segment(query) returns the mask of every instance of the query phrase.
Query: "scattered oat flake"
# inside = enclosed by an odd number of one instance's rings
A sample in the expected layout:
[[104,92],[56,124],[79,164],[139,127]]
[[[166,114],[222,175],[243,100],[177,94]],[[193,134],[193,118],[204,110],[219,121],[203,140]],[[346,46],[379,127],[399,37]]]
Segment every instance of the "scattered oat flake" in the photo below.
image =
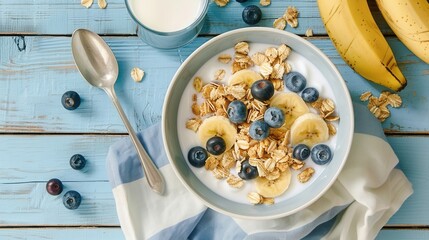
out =
[[367,101],[372,95],[373,94],[369,91],[362,93],[360,97],[360,100],[363,101]]
[[387,101],[392,107],[397,108],[401,106],[402,105],[402,101],[401,97],[397,94],[391,94],[387,97]]
[[223,7],[227,5],[229,2],[229,0],[214,0],[215,4],[219,6],[219,7]]
[[134,67],[131,71],[131,76],[135,82],[141,82],[144,76],[144,71],[141,69],[137,67]]
[[218,56],[218,61],[224,63],[224,64],[228,64],[231,60],[232,58],[230,54],[222,54]]
[[81,0],[81,5],[87,8],[90,8],[92,6],[93,2],[93,0]]
[[107,7],[107,3],[106,0],[98,0],[98,5],[101,9],[105,9]]
[[275,19],[273,23],[273,27],[277,29],[284,30],[286,27],[286,20],[282,17]]
[[310,167],[305,169],[300,173],[299,173],[297,177],[298,177],[298,180],[302,183],[304,183],[311,179],[311,178],[313,175],[315,171],[313,168]]
[[267,77],[273,72],[273,68],[272,67],[269,63],[265,62],[266,63],[261,64],[259,70],[260,70],[260,74],[265,77]]
[[197,132],[198,129],[202,122],[201,119],[193,118],[188,120],[187,120],[186,124],[186,128],[195,131],[193,132]]
[[328,128],[329,132],[330,137],[331,136],[335,135],[337,131],[335,126],[331,123],[327,123]]
[[225,71],[224,69],[220,69],[216,71],[214,76],[215,80],[216,80],[220,81],[224,79],[225,75]]
[[241,188],[244,184],[243,178],[242,180],[241,178],[231,174],[231,175],[228,176],[226,180],[228,184],[232,187],[237,188]]
[[271,4],[271,0],[260,0],[260,5],[263,6],[269,6]]
[[305,33],[306,38],[307,37],[309,37],[313,36],[313,30],[310,28],[308,28]]
[[291,48],[290,48],[285,44],[281,44],[277,49],[279,59],[281,62],[287,59],[288,55],[289,56],[291,52]]
[[211,156],[209,157],[208,157],[205,163],[205,169],[208,170],[214,170],[219,164],[219,162],[215,157]]
[[263,54],[259,52],[254,54],[253,54],[251,58],[251,59],[255,65],[259,66],[264,63],[267,62],[268,62],[268,58]]
[[291,27],[296,28],[298,25],[298,15],[299,13],[297,9],[293,6],[289,6],[286,11],[286,12],[283,17]]
[[401,106],[402,105],[402,101],[401,97],[397,94],[386,91],[381,92],[379,97],[374,96],[371,92],[368,91],[363,93],[360,97],[361,102],[362,101],[368,101],[367,107],[370,111],[380,122],[384,122],[389,116],[390,118],[390,111],[387,107],[390,105],[392,107],[397,108]]
[[255,204],[260,204],[262,203],[264,199],[259,193],[255,192],[249,192],[247,196],[248,201],[252,204],[257,205]]
[[234,48],[237,53],[239,53],[247,55],[249,51],[249,46],[247,42],[240,42],[236,44]]
[[230,174],[229,170],[228,170],[223,167],[217,166],[219,167],[217,167],[212,171],[214,175],[217,179],[220,179],[227,178]]
[[193,81],[193,85],[194,89],[198,92],[201,92],[202,88],[202,81],[200,77],[195,77]]

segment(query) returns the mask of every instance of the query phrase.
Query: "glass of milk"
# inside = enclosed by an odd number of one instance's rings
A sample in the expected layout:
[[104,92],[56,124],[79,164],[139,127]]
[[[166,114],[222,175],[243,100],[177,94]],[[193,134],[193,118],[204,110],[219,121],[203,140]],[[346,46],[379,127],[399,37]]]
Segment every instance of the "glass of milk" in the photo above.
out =
[[177,48],[182,46],[192,41],[198,34],[202,28],[205,16],[208,8],[209,0],[125,0],[128,11],[133,19],[138,25],[137,34],[142,40],[153,47],[166,49]]

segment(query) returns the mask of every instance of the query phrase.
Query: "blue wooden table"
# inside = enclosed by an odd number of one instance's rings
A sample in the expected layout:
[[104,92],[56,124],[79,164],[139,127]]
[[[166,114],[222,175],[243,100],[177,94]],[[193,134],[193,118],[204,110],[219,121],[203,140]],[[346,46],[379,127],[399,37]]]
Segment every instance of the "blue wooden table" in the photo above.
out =
[[[126,11],[124,0],[108,0],[107,9],[99,9],[96,3],[89,9],[82,7],[79,0],[0,0],[0,239],[123,239],[105,169],[105,158],[110,144],[126,136],[126,131],[116,111],[103,91],[92,87],[83,80],[75,67],[71,53],[71,33],[77,28],[87,28],[103,36],[114,52],[119,62],[120,74],[116,89],[125,111],[137,131],[160,122],[163,98],[174,72],[192,51],[212,37],[229,30],[246,27],[241,18],[242,5],[234,1],[222,9],[211,3],[204,29],[199,37],[189,45],[176,50],[157,50],[143,43],[136,37],[136,26]],[[429,145],[429,66],[414,56],[392,33],[383,20],[374,3],[370,1],[374,16],[392,48],[400,67],[408,80],[408,87],[399,94],[403,99],[403,107],[392,110],[391,116],[383,124],[388,139],[400,160],[400,166],[412,183],[415,191],[379,234],[378,239],[429,239],[429,159],[427,154]],[[308,40],[323,50],[336,65],[346,81],[354,101],[358,101],[361,93],[371,91],[378,94],[383,88],[370,83],[352,71],[338,55],[326,33],[320,18],[315,0],[295,1],[284,1],[274,0],[270,6],[262,8],[264,18],[257,26],[271,26],[274,20],[282,15],[287,6],[294,5],[300,12],[298,29],[289,27],[285,30],[302,36],[309,27],[315,32]],[[66,191],[73,189],[80,192],[84,199],[80,208],[74,211],[67,210],[63,205],[60,197],[50,196],[45,190],[46,180],[55,177],[64,181]],[[61,95],[68,90],[77,91],[83,99],[81,105],[76,111],[66,111],[60,103]],[[84,155],[89,160],[89,165],[84,172],[71,169],[68,162],[71,156],[77,153]],[[146,75],[141,83],[134,82],[130,77],[130,70],[134,67],[145,69]],[[245,4],[259,4],[254,0]]]

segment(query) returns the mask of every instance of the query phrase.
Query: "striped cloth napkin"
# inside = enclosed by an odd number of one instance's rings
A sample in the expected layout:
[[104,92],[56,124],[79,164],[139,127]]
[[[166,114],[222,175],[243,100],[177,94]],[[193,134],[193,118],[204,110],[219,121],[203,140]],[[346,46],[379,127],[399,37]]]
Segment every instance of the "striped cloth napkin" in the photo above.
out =
[[248,220],[232,218],[207,208],[202,202],[185,188],[176,176],[166,157],[163,146],[160,124],[150,127],[138,134],[141,142],[160,170],[166,180],[166,191],[163,197],[151,191],[144,177],[142,170],[134,148],[129,138],[122,139],[110,147],[107,158],[107,168],[118,215],[122,230],[127,240],[140,239],[199,239],[203,240],[220,239],[374,239],[380,230],[413,192],[411,184],[401,170],[395,167],[399,161],[386,139],[380,124],[363,105],[355,104],[355,130],[352,147],[347,162],[335,183],[323,196],[307,208],[289,216],[273,220]]

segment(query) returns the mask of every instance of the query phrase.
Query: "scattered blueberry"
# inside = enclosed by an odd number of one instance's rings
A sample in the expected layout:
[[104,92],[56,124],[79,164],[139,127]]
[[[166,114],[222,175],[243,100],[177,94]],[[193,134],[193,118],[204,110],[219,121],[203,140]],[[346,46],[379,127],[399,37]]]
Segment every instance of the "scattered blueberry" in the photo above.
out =
[[270,131],[269,126],[265,121],[260,120],[258,121],[253,121],[249,128],[249,135],[254,139],[259,141],[264,139],[268,137]]
[[274,87],[271,81],[265,80],[259,80],[255,82],[254,82],[251,87],[251,93],[254,98],[261,101],[265,101],[270,99],[274,94]]
[[68,110],[73,110],[79,107],[81,99],[80,98],[79,94],[73,91],[67,91],[62,95],[61,102],[64,108]]
[[293,148],[293,158],[295,158],[302,161],[302,160],[306,160],[310,155],[311,152],[309,147],[307,145],[303,144],[299,144]]
[[63,197],[63,203],[66,208],[72,210],[76,209],[80,206],[81,200],[81,195],[76,191],[73,190],[66,192],[64,196]]
[[54,178],[52,179],[51,179],[47,182],[46,187],[47,192],[52,195],[59,195],[63,190],[63,185],[61,181],[58,179]]
[[315,102],[319,97],[319,93],[316,88],[310,87],[305,89],[304,89],[302,93],[301,94],[302,99],[306,102],[309,103]]
[[306,84],[306,79],[303,75],[298,72],[294,72],[292,71],[285,75],[284,80],[286,88],[287,88],[291,91],[296,93],[301,91],[305,88]]
[[262,17],[262,12],[260,8],[258,6],[254,5],[249,5],[243,9],[242,16],[243,21],[248,24],[251,25],[257,24],[261,19]]
[[238,174],[239,177],[245,180],[248,180],[256,178],[259,174],[258,173],[257,167],[250,165],[249,161],[248,160],[244,160],[241,165],[241,169],[239,173]]
[[236,0],[237,2],[242,3],[246,2],[248,0]]
[[247,114],[247,108],[245,104],[241,101],[237,100],[234,100],[228,105],[227,112],[229,118],[231,122],[236,123],[242,123],[246,120]]
[[198,168],[203,167],[205,164],[206,160],[208,157],[207,151],[202,147],[201,146],[197,146],[192,148],[191,148],[188,153],[188,160],[191,165]]
[[283,111],[276,107],[271,107],[267,109],[264,114],[264,120],[269,126],[273,128],[277,128],[281,127],[284,123],[285,119]]
[[329,162],[332,158],[332,154],[330,149],[327,145],[323,144],[319,144],[315,146],[314,146],[311,151],[311,157],[314,162],[319,165],[323,165]]
[[83,156],[79,154],[75,154],[70,158],[70,162],[69,162],[71,167],[76,170],[80,170],[84,168],[86,164],[86,160]]
[[218,136],[214,136],[207,141],[206,146],[207,151],[211,154],[215,155],[219,155],[223,153],[226,149],[226,144],[223,138],[222,138]]

